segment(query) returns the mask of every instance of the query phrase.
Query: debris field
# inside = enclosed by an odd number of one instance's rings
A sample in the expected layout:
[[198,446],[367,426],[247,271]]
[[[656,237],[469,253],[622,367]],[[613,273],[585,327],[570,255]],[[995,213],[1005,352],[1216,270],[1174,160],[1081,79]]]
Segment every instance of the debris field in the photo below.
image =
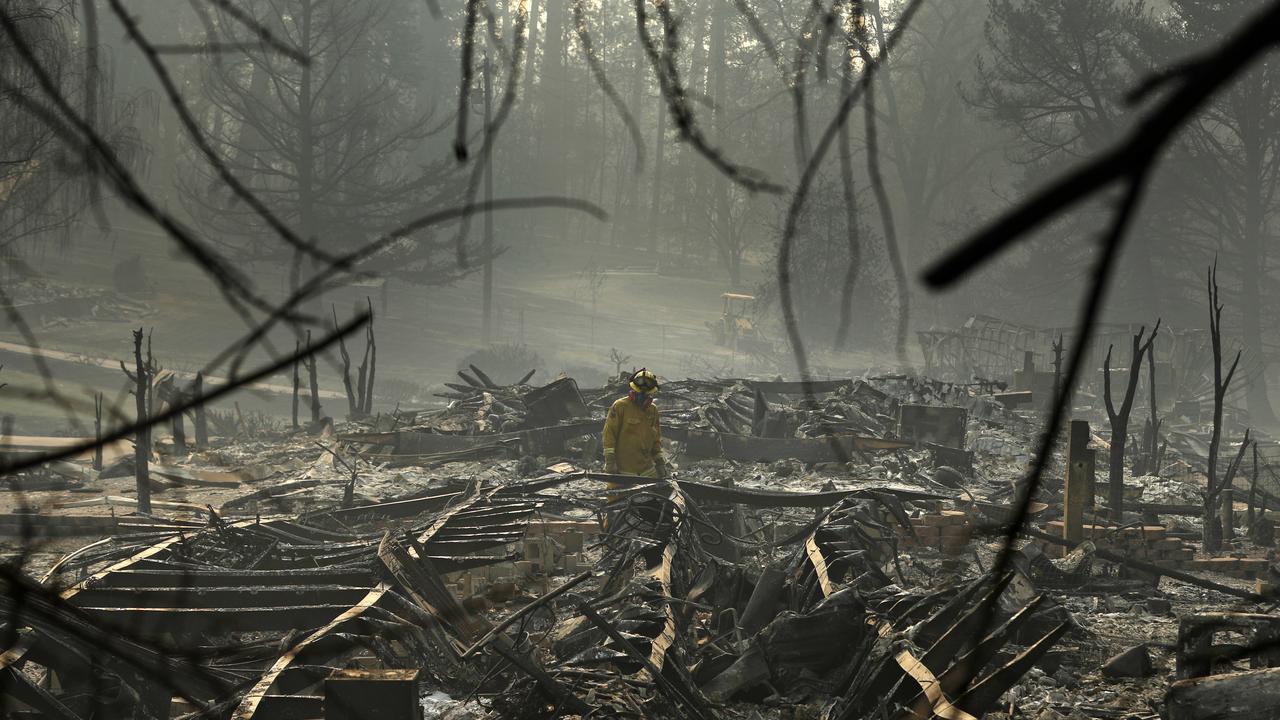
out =
[[[151,514],[137,514],[132,448],[109,446],[101,472],[76,459],[8,477],[1,520],[7,556],[0,619],[0,713],[13,718],[778,718],[1280,718],[1280,617],[1272,614],[1275,484],[1258,480],[1271,466],[1245,461],[1232,480],[1236,494],[1218,552],[1202,553],[1201,473],[1195,453],[1207,430],[1200,421],[1170,420],[1169,442],[1141,476],[1125,475],[1121,517],[1110,512],[1105,458],[1110,445],[1088,422],[1104,416],[1081,400],[1028,507],[1026,524],[1011,543],[1010,524],[1043,427],[1043,409],[1024,391],[987,382],[951,383],[904,375],[812,381],[693,379],[662,384],[662,438],[675,473],[660,479],[598,473],[603,416],[626,382],[589,390],[564,377],[542,386],[497,384],[473,367],[441,393],[446,405],[282,431],[229,422],[189,449],[159,437],[150,454]],[[48,439],[8,437],[5,453],[38,452]]]

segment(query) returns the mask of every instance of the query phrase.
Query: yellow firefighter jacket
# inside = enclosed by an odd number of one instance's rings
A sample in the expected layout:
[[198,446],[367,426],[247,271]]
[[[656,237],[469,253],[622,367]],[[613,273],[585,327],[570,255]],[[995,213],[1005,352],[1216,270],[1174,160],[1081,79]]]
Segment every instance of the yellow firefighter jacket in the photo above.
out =
[[652,403],[642,408],[626,396],[615,401],[610,408],[603,430],[603,445],[606,457],[612,453],[616,459],[619,473],[655,477],[658,472],[655,466],[661,456],[661,441],[659,427],[659,415],[656,405]]

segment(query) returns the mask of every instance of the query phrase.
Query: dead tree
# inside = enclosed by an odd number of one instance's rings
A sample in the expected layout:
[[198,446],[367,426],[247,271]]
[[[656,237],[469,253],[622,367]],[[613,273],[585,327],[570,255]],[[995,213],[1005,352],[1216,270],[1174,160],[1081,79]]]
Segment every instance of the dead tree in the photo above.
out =
[[1246,521],[1246,526],[1252,531],[1255,519],[1254,510],[1254,505],[1256,497],[1259,475],[1259,468],[1258,445],[1254,442],[1252,450],[1252,469],[1249,492],[1247,498]]
[[[203,402],[196,404],[193,409],[193,420],[196,449],[202,450],[208,447],[208,428],[205,408]],[[203,373],[198,371],[192,388],[193,398],[198,399],[203,397]]]
[[146,421],[148,417],[148,394],[149,384],[148,369],[143,360],[142,352],[143,330],[140,328],[133,333],[134,343],[135,367],[134,377],[137,421],[138,428],[135,434],[135,478],[139,513],[149,514],[151,510],[148,465],[150,438],[149,426]]
[[[171,430],[174,447],[174,453],[177,455],[183,455],[187,453],[187,448],[186,437],[183,413],[179,412],[172,417],[171,424]],[[169,405],[172,407],[181,406],[185,401],[185,397],[181,390],[175,387],[169,398]]]
[[1216,468],[1222,435],[1223,408],[1226,394],[1239,363],[1242,352],[1238,351],[1229,369],[1224,375],[1222,365],[1221,314],[1224,306],[1220,304],[1215,262],[1207,274],[1207,284],[1211,340],[1214,368],[1213,425],[1208,451],[1206,474],[1207,478],[1203,518],[1205,527],[1202,549],[1206,552],[1217,551],[1222,537],[1212,537],[1211,528],[1215,519],[1216,503],[1221,485],[1216,478]]
[[[353,389],[350,373],[351,363],[351,358],[345,346],[345,342],[340,339],[339,344],[339,349],[342,362],[342,380],[348,401],[349,409],[349,417],[353,418],[358,416],[359,412],[356,395]],[[331,306],[334,320],[334,327],[338,326],[336,314],[336,307]]]
[[307,351],[305,361],[309,376],[309,386],[311,398],[311,424],[317,427],[321,419],[321,407],[319,396],[317,365],[317,359],[311,349],[311,333],[308,329],[305,344]]
[[[293,364],[292,387],[292,402],[291,427],[295,430],[299,428],[299,396],[300,382],[299,363],[296,359]],[[301,341],[295,341],[295,356],[300,356],[301,346]]]
[[1157,320],[1151,336],[1144,342],[1145,326],[1132,338],[1132,353],[1124,398],[1118,412],[1114,405],[1111,388],[1111,372],[1110,365],[1113,346],[1109,346],[1104,363],[1104,390],[1105,404],[1111,427],[1111,447],[1109,461],[1109,502],[1111,518],[1118,523],[1122,522],[1124,500],[1123,495],[1124,455],[1127,442],[1127,430],[1143,358],[1159,330],[1161,320]]
[[1150,416],[1144,425],[1143,446],[1145,457],[1143,461],[1144,469],[1144,474],[1158,474],[1162,461],[1163,453],[1160,446],[1159,431],[1162,425],[1162,420],[1158,417],[1156,383],[1156,368],[1154,356],[1154,332],[1152,342],[1147,345],[1147,358],[1149,393],[1149,404]]
[[[102,470],[102,392],[93,393],[93,469],[98,470]],[[1254,462],[1255,469],[1258,462]]]
[[1051,349],[1054,355],[1053,365],[1054,371],[1053,391],[1052,396],[1055,401],[1060,392],[1061,386],[1062,364],[1064,345],[1064,338],[1061,334],[1058,339],[1052,343]]
[[1245,453],[1250,445],[1250,431],[1246,430],[1240,447],[1235,457],[1229,465],[1217,490],[1221,530],[1220,537],[1223,541],[1234,538],[1234,493],[1233,484]]
[[362,416],[367,416],[372,413],[374,381],[376,372],[376,345],[373,327],[373,314],[371,299],[366,297],[370,318],[366,328],[366,348],[364,358],[359,369],[358,385],[359,393],[359,411]]

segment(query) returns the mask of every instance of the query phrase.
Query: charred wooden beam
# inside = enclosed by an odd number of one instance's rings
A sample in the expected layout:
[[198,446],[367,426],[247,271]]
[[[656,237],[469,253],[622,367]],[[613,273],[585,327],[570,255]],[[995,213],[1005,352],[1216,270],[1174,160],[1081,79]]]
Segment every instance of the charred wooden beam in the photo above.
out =
[[78,606],[85,608],[142,608],[154,610],[232,610],[237,613],[248,606],[256,609],[287,608],[311,605],[326,605],[345,608],[361,597],[372,583],[353,586],[311,584],[273,587],[247,583],[242,585],[221,587],[212,586],[198,587],[176,585],[169,587],[95,587],[80,591],[75,598]]
[[343,612],[344,605],[298,605],[300,606],[175,608],[167,607],[80,607],[83,612],[103,627],[137,637],[157,637],[169,634],[266,631],[278,632],[319,627]]
[[251,588],[265,585],[277,588],[285,586],[309,587],[318,586],[356,586],[367,588],[374,584],[375,576],[368,569],[336,570],[325,568],[281,571],[275,570],[215,570],[193,571],[174,568],[160,569],[128,569],[116,571],[107,575],[82,592],[121,588],[138,588],[141,592],[151,588],[179,588],[194,589],[217,588]]
[[1171,684],[1165,696],[1166,717],[1170,720],[1228,720],[1240,718],[1251,720],[1280,720],[1280,668],[1268,668],[1206,677],[1178,680]]

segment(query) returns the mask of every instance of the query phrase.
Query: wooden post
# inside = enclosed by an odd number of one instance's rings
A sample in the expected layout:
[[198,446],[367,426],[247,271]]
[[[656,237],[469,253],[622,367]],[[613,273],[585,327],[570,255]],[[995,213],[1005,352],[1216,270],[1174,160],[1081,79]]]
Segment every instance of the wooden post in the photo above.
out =
[[[207,419],[204,404],[199,402],[193,407],[195,441],[197,450],[202,450],[208,447],[208,438]],[[203,396],[203,372],[198,372],[194,382],[193,389],[194,397],[199,398]]]
[[[102,470],[102,392],[97,393],[93,393],[93,469],[98,470]],[[1258,465],[1254,460],[1254,469]]]
[[1064,539],[1073,542],[1083,541],[1083,516],[1088,490],[1088,475],[1089,465],[1087,458],[1090,433],[1088,422],[1083,420],[1071,420],[1070,425],[1069,442],[1067,460],[1067,474],[1064,490]]
[[136,422],[137,428],[135,435],[135,475],[138,504],[138,513],[150,515],[151,509],[148,466],[149,454],[149,437],[147,401],[149,383],[148,369],[143,360],[142,351],[143,329],[134,331]]
[[[291,416],[293,429],[298,429],[300,376],[299,371],[299,361],[296,359],[293,365],[292,406],[292,412]],[[301,340],[295,340],[295,356],[300,355],[301,345]]]

